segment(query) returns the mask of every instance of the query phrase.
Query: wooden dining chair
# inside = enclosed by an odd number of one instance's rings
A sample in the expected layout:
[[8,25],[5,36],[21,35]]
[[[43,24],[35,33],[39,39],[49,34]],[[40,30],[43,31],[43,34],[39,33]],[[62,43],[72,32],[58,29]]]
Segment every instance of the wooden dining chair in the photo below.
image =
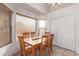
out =
[[30,36],[29,32],[25,32],[27,33],[23,33],[23,37],[25,38],[29,38]]
[[53,48],[52,50],[53,46],[53,42],[54,34],[50,34],[49,38],[48,39],[47,45],[48,49],[48,53],[50,56],[52,52],[53,54]]
[[45,32],[45,35],[50,35],[50,32]]
[[[53,48],[52,50],[53,46],[53,42],[54,34],[48,34],[50,35],[46,35],[42,37],[42,43],[40,47],[41,47],[40,50],[41,55],[45,55],[44,54],[47,47],[49,49],[47,50],[49,57],[53,52]],[[44,40],[46,41],[43,41]],[[43,45],[43,43],[44,43],[44,44]]]
[[25,45],[23,36],[18,36],[19,40],[20,48],[21,52],[20,50],[21,56],[23,56],[31,54],[32,50],[31,46],[27,46]]
[[43,35],[41,39],[40,50],[40,55],[45,55],[47,42],[48,40],[47,41],[48,36],[44,35],[44,37]]
[[35,32],[31,32],[31,37],[35,37],[36,35],[36,33]]

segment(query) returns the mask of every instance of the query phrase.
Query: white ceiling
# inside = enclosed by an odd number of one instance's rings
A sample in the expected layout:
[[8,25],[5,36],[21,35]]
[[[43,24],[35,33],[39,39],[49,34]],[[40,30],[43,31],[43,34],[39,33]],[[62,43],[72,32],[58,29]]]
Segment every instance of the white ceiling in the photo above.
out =
[[42,14],[44,13],[41,13],[38,9],[37,11],[34,7],[27,5],[29,4],[21,3],[13,3],[15,11],[18,12],[26,12],[24,13],[30,12],[36,14],[37,15]]
[[16,12],[19,12],[17,11],[26,13],[30,12],[36,15],[47,15],[45,14],[52,12],[50,11],[55,11],[65,7],[67,7],[73,4],[71,3],[61,3],[58,7],[58,5],[53,6],[55,7],[50,7],[52,6],[47,3],[11,3],[13,6]]
[[32,7],[41,12],[44,14],[48,13],[50,10],[50,8],[48,4],[46,3],[28,3],[28,5]]

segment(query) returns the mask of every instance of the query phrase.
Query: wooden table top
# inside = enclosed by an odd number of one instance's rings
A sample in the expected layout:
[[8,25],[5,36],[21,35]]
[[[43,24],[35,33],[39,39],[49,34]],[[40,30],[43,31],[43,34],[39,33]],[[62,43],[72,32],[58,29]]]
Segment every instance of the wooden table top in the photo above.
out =
[[29,43],[27,44],[34,45],[42,43],[41,42],[41,36],[37,37],[34,37],[34,39],[35,39],[37,40],[33,40],[33,38],[29,38],[24,39],[24,42]]

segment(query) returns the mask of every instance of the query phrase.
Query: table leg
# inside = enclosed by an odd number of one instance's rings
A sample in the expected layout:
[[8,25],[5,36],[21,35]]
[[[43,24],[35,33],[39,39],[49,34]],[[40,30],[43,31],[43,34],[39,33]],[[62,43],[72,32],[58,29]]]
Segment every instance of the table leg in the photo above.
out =
[[35,47],[36,46],[32,45],[32,56],[35,56]]

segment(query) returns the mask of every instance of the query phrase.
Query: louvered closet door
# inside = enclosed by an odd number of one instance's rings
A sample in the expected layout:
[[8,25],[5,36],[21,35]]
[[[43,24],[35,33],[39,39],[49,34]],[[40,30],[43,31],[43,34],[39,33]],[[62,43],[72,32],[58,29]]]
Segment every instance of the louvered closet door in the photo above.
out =
[[56,19],[53,20],[54,19],[50,19],[52,20],[51,22],[51,33],[54,33],[55,37],[54,42],[55,45],[68,49],[73,50],[75,50],[75,21],[74,16],[66,16],[68,17],[63,17]]

